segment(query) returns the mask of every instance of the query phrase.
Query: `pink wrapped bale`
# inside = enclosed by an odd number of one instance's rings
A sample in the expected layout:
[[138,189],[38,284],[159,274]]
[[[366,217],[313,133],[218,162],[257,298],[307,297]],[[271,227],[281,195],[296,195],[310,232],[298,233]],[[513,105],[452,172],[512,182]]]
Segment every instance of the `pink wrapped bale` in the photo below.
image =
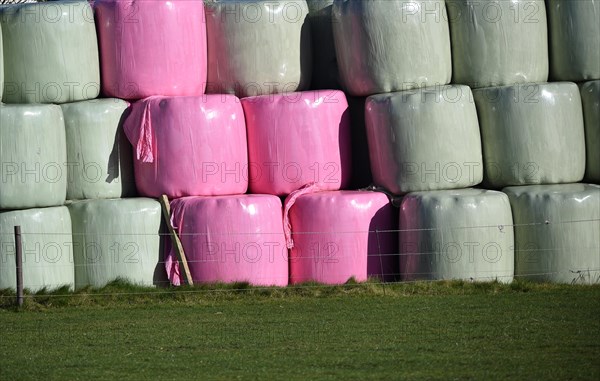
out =
[[[278,197],[266,195],[240,195],[236,196],[204,197],[191,197],[171,201],[172,220],[178,231],[188,262],[192,278],[195,283],[222,283],[247,282],[255,286],[286,286],[288,282],[288,256],[282,222],[282,204]],[[169,279],[174,285],[180,285],[183,279],[174,251],[170,250],[166,259],[166,268]]]
[[163,193],[172,198],[191,196],[205,196],[242,194],[247,191],[248,183],[247,143],[243,111],[238,98],[232,95],[209,95],[198,97],[151,97],[134,104],[124,124],[125,132],[134,149],[134,166],[136,185],[140,194],[149,197],[160,197]]
[[251,192],[278,195],[286,195],[308,184],[316,183],[324,190],[339,190],[348,186],[351,173],[351,162],[350,121],[347,99],[342,91],[324,90],[242,98],[242,104],[246,118],[248,134],[249,169],[249,185]]
[[154,95],[177,96],[190,96],[203,94],[206,86],[207,70],[207,45],[204,7],[202,1],[174,0],[152,0],[95,0],[95,6],[101,57],[102,85],[105,96],[132,100],[141,99]]
[[398,212],[384,193],[360,191],[329,191],[299,195],[296,199],[293,195],[286,202],[286,211],[289,210],[289,227],[286,219],[286,225],[291,234],[288,238],[288,247],[292,246],[290,254],[290,283],[294,284],[312,281],[327,284],[343,284],[353,277],[357,282],[366,281],[369,275],[391,282],[398,272],[398,240],[397,236]]

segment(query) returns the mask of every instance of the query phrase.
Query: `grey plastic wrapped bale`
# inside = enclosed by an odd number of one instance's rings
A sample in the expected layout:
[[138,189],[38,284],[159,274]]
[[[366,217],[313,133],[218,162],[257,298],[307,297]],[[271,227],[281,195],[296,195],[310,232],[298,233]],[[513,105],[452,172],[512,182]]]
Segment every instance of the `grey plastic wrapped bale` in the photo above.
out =
[[550,71],[552,80],[559,81],[583,81],[600,79],[600,2],[592,0],[547,0],[550,47]]
[[65,131],[62,111],[59,105],[14,105],[0,104],[0,209],[20,209],[63,205],[66,198],[67,180],[66,159],[67,161]]
[[341,89],[335,46],[332,18],[333,0],[308,0],[309,12],[309,17],[311,29],[313,53],[312,80],[311,89]]
[[86,286],[101,287],[118,278],[126,280],[132,283],[147,286],[166,284],[166,274],[164,269],[161,233],[161,206],[157,201],[145,198],[135,198],[133,199],[91,200],[74,202],[68,206],[72,217],[75,272],[75,288],[81,288]]
[[590,182],[600,184],[600,80],[583,83],[580,88],[583,108],[585,128],[586,148],[586,166],[585,179]]
[[400,272],[402,281],[427,280],[445,280],[460,279],[478,281],[495,281],[509,283],[513,280],[514,270],[514,242],[513,221],[508,197],[500,192],[476,189],[455,190],[411,193],[402,200],[400,216]]
[[263,95],[304,90],[309,87],[311,79],[311,41],[310,26],[307,19],[308,7],[305,0],[260,0],[255,1],[233,0],[223,0],[205,3],[208,46],[208,80],[206,93],[232,93],[240,97]]
[[61,1],[15,5],[0,8],[0,22],[2,29],[4,48],[4,67],[5,83],[3,95],[3,101],[7,103],[63,103],[96,98],[99,94],[100,84],[99,54],[92,8],[87,1]]
[[600,283],[600,186],[583,184],[564,184],[562,185],[510,187],[503,190],[510,197],[515,225],[515,245],[516,249],[515,276],[535,281],[563,283]]
[[548,41],[545,2],[540,0],[486,1],[481,2],[469,0],[447,0],[447,8],[452,40],[453,82],[468,85],[473,88],[507,85],[522,83],[547,81],[549,72]]
[[14,226],[21,226],[21,233],[24,287],[34,292],[44,288],[53,289],[65,286],[73,289],[74,283],[74,273],[73,250],[70,216],[67,207],[52,207],[50,208],[32,209],[4,212],[0,213],[0,289],[9,288],[16,289],[16,281]]
[[371,166],[374,183],[395,194],[404,194],[409,192],[463,188],[479,184],[483,178],[483,164],[480,133],[476,109],[470,88],[462,85],[447,85],[372,96],[367,99],[366,108],[366,122]]
[[499,188],[514,185],[550,184],[578,182],[582,180],[585,172],[585,144],[582,108],[579,90],[575,83],[559,83],[529,84],[473,90],[478,112],[482,137],[484,158],[484,182],[488,187]]
[[122,128],[122,120],[128,107],[128,103],[118,99],[102,99],[66,104],[62,105],[66,129],[68,178],[67,198],[71,200],[85,199],[130,197],[135,194],[135,181],[133,171],[133,160],[131,146],[127,140]]
[[415,1],[409,0],[376,0],[368,1],[346,0],[336,0],[333,7],[333,22],[335,43],[341,81],[348,92],[355,96],[363,96],[437,85],[444,85],[450,82],[452,70],[449,27],[444,0],[434,0]]

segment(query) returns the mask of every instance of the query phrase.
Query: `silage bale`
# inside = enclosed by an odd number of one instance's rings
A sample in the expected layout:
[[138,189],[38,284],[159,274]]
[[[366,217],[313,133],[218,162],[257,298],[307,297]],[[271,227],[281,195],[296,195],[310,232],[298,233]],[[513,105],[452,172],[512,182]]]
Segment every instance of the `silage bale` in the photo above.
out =
[[510,198],[515,225],[515,277],[542,282],[600,284],[600,186],[583,184],[562,184],[560,185],[550,185],[510,187],[503,190]]
[[258,0],[254,1],[236,0],[225,0],[206,3],[206,22],[208,38],[208,76],[207,93],[230,93],[243,97],[306,90],[310,84],[311,76],[311,42],[310,27],[307,21],[308,8],[305,0]]
[[583,81],[600,79],[600,24],[599,20],[600,10],[600,5],[598,1],[580,0],[547,0],[550,44],[550,70],[552,81]]
[[451,78],[452,70],[449,27],[444,0],[426,0],[417,2],[410,0],[375,0],[369,1],[339,0],[334,3],[333,10],[334,36],[341,81],[347,91],[353,96],[364,96],[423,87],[448,84]]
[[334,0],[307,0],[309,10],[308,17],[311,28],[313,59],[311,89],[341,89],[334,39],[332,17],[332,12]]
[[395,194],[403,194],[408,192],[463,188],[479,184],[483,177],[483,167],[480,132],[476,110],[469,87],[461,85],[439,86],[401,92],[382,94],[369,97],[366,104],[366,122],[371,166],[374,183]]
[[131,196],[135,194],[135,185],[131,147],[125,136],[122,127],[123,120],[128,103],[118,99],[102,99],[66,104],[62,105],[66,129],[68,178],[67,199],[71,200],[105,198],[118,198]]
[[[246,282],[256,286],[286,286],[288,282],[288,256],[282,224],[282,204],[278,197],[266,195],[236,195],[238,196],[191,197],[174,200],[171,203],[173,221],[178,230],[194,283],[225,283]],[[173,285],[180,285],[183,281],[175,253],[172,248],[166,260],[167,273]]]
[[32,209],[0,212],[0,289],[9,288],[16,289],[14,226],[21,226],[23,277],[24,287],[34,292],[44,288],[51,289],[66,286],[73,289],[74,281],[73,245],[71,230],[71,221],[67,207],[52,207],[50,208]]
[[14,105],[0,104],[0,164],[1,168],[0,189],[0,209],[20,209],[63,205],[66,198],[67,182],[67,169],[65,164],[67,160],[65,131],[62,111],[59,105]]
[[293,201],[293,205],[286,205],[286,211],[289,207],[289,218],[291,233],[288,243],[292,247],[290,253],[290,283],[294,284],[312,281],[327,284],[344,284],[351,278],[359,282],[366,281],[368,276],[377,277],[384,281],[393,281],[398,274],[397,237],[397,210],[391,203],[385,194],[378,192],[354,191],[328,191],[301,195]]
[[248,134],[249,170],[249,186],[252,193],[263,194],[286,195],[308,184],[317,183],[325,190],[337,190],[345,188],[349,183],[351,174],[350,127],[348,105],[344,92],[332,90],[316,91],[242,98],[241,102],[245,112]]
[[100,74],[98,45],[92,8],[87,1],[61,1],[13,5],[0,8],[0,22],[2,29],[4,48],[4,70],[5,80],[3,101],[9,103],[63,103],[97,98],[100,90]]
[[584,126],[580,94],[577,86],[573,83],[554,83],[529,84],[479,89],[473,91],[481,128],[484,158],[484,184],[496,188],[514,185],[548,184],[578,182],[583,179],[585,168],[585,149]]
[[348,97],[349,110],[351,125],[351,141],[352,163],[352,180],[348,189],[359,189],[367,187],[373,183],[369,153],[365,119],[365,106],[367,97]]
[[411,193],[402,200],[400,215],[400,272],[402,281],[427,280],[450,280],[457,279],[479,281],[496,281],[509,283],[513,280],[514,270],[514,242],[513,221],[508,197],[503,193],[494,191],[475,189],[453,190]]
[[453,82],[468,85],[473,88],[508,85],[519,83],[544,82],[548,80],[549,66],[546,8],[543,0],[486,1],[482,2],[467,0],[447,0],[447,8],[452,40]]
[[600,185],[600,80],[583,83],[580,87],[583,108],[585,129],[586,149],[586,171],[585,176],[586,180]]
[[164,273],[162,234],[161,224],[162,216],[161,205],[155,200],[143,198],[90,200],[74,202],[68,206],[72,221],[75,271],[75,288],[81,288],[86,286],[101,287],[114,280],[120,278],[139,285],[148,286],[164,284],[166,280]]
[[248,186],[248,166],[247,143],[244,115],[239,99],[232,95],[206,95],[198,97],[151,97],[134,104],[124,126],[125,132],[134,149],[134,171],[138,192],[142,195],[150,197],[160,197],[163,193],[172,198],[191,196],[205,196],[239,194],[246,193]]
[[96,10],[101,56],[103,93],[110,97],[134,100],[156,95],[173,96],[197,96],[204,93],[206,84],[207,61],[206,32],[204,6],[202,1],[177,0],[97,0],[94,6]]

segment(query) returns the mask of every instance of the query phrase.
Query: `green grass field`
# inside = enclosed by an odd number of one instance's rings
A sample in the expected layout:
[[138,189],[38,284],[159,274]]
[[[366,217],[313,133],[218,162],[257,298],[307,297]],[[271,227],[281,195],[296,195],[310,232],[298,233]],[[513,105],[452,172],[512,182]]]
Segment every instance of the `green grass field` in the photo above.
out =
[[451,282],[380,285],[371,283],[329,287],[310,285],[280,289],[255,289],[242,285],[207,288],[144,289],[117,282],[101,290],[85,290],[72,294],[65,290],[28,296],[21,311],[12,306],[14,294],[8,291],[0,292],[0,380],[96,380],[192,379],[197,380],[390,380],[394,379],[451,380],[600,380],[600,287],[541,285],[517,282],[510,285]]

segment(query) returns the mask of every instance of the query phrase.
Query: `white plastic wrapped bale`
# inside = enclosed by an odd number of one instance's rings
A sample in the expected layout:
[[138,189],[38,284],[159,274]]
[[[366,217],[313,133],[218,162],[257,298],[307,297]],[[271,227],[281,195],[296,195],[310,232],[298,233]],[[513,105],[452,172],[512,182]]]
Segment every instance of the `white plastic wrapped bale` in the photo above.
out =
[[453,82],[469,85],[471,87],[484,87],[508,85],[517,83],[544,82],[548,80],[549,66],[546,12],[544,0],[483,1],[461,0],[449,0],[446,2],[452,39]]
[[509,283],[513,280],[514,270],[514,241],[513,222],[509,199],[503,192],[474,189],[455,190],[411,193],[403,199],[400,214],[400,272],[402,281],[425,280],[444,280],[459,279],[479,281],[497,281]]
[[548,184],[578,182],[582,180],[585,172],[585,144],[583,114],[579,89],[574,83],[559,83],[529,84],[479,89],[473,91],[478,113],[482,137],[484,160],[484,182],[487,186],[498,188],[514,185]]
[[513,187],[505,188],[504,192],[510,197],[515,226],[515,245],[516,249],[515,272],[516,277],[537,281],[563,283],[600,283],[600,186],[583,184],[563,184],[559,185]]
[[395,194],[403,194],[407,192],[463,188],[479,184],[483,177],[483,165],[480,133],[476,109],[469,87],[461,85],[448,85],[370,96],[366,103],[366,123],[372,173],[375,184],[382,187]]
[[451,78],[452,70],[450,39],[448,21],[444,0],[425,0],[421,1],[403,0],[376,0],[370,1],[336,0],[333,7],[333,25],[336,51],[342,84],[351,95],[364,96],[449,83]]
[[[180,198],[171,202],[173,223],[178,227],[178,233],[185,251],[192,278],[195,283],[222,283],[247,282],[256,286],[286,286],[288,282],[288,255],[282,223],[282,204],[278,197],[267,195],[239,195],[235,196],[195,197]],[[166,259],[166,268],[170,281],[175,285],[182,284],[182,276],[175,252],[171,249]]]
[[378,192],[352,191],[332,191],[303,194],[296,198],[290,197],[286,202],[285,211],[289,210],[289,225],[288,247],[292,246],[290,253],[290,282],[294,284],[312,281],[327,284],[343,284],[353,277],[357,282],[366,281],[368,276],[374,276],[386,281],[393,281],[397,273],[397,210],[391,203],[385,194]]
[[309,17],[311,29],[313,54],[312,78],[311,89],[341,89],[339,78],[339,71],[337,61],[333,31],[332,16],[332,12],[334,0],[307,0],[309,11]]
[[585,128],[586,148],[586,171],[585,176],[586,180],[600,185],[600,80],[597,81],[592,81],[582,84],[580,88],[583,108]]
[[599,20],[600,10],[600,2],[592,0],[547,0],[550,44],[550,71],[552,80],[575,81],[596,80],[600,79],[600,24]]
[[65,132],[63,116],[60,106],[52,105],[12,105],[0,104],[0,164],[1,168],[0,189],[0,209],[20,209],[62,205],[66,199],[67,179],[66,162],[67,158]]
[[161,233],[162,212],[160,204],[155,200],[144,198],[134,198],[130,199],[96,200],[77,201],[68,206],[73,225],[73,237],[75,272],[75,288],[81,288],[86,286],[101,287],[118,278],[140,285],[148,286],[166,284],[166,275],[164,269]]
[[299,91],[307,89],[311,79],[311,37],[309,24],[306,20],[308,13],[308,8],[305,0],[258,0],[254,1],[236,0],[223,0],[206,3],[206,20],[208,44],[208,74],[207,93],[233,93],[240,97]]
[[295,93],[249,97],[241,100],[247,124],[249,165],[249,185],[251,193],[276,195],[283,196],[312,183],[318,183],[323,190],[334,190],[345,189],[349,184],[351,172],[351,153],[350,124],[347,100],[343,92],[335,90],[322,90]]
[[127,197],[135,194],[135,181],[133,173],[133,163],[131,147],[122,129],[122,120],[128,107],[128,103],[118,99],[102,99],[66,104],[62,105],[66,129],[68,178],[67,198],[71,200],[105,198],[116,198]]
[[97,98],[100,90],[99,54],[93,12],[87,1],[61,1],[15,5],[0,8],[0,21],[4,46],[4,69],[5,81],[3,101],[9,103],[63,103]]
[[67,207],[53,207],[49,208],[32,209],[4,212],[0,213],[0,289],[9,288],[16,289],[16,277],[14,227],[21,226],[21,233],[24,287],[34,292],[44,288],[51,289],[66,286],[73,288],[74,284],[74,273],[73,248],[71,230],[71,221]]

